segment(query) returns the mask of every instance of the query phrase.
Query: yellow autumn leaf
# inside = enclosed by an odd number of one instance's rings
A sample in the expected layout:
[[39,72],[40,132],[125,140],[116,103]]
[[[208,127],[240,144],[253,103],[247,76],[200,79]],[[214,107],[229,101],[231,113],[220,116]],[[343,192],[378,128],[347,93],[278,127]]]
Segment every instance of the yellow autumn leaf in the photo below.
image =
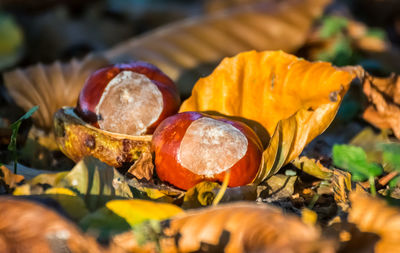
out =
[[14,190],[12,194],[15,196],[19,196],[30,195],[31,193],[31,186],[28,184],[24,184],[20,186],[17,186]]
[[[195,84],[191,96],[182,105],[180,111],[201,111],[216,112],[228,116],[238,117],[248,122],[264,141],[269,139],[269,143],[263,143],[266,147],[263,157],[264,166],[255,179],[256,184],[278,171],[280,167],[297,157],[308,143],[327,128],[336,114],[342,99],[348,89],[353,77],[349,72],[334,67],[328,62],[310,62],[280,51],[265,51],[261,52],[249,51],[237,55],[231,58],[225,58],[210,76],[201,79]],[[267,133],[271,138],[265,137]]]
[[158,203],[150,201],[144,200],[134,199],[132,200],[113,200],[106,203],[106,207],[113,212],[119,216],[123,218],[132,226],[136,225],[147,220],[163,220],[172,217],[184,211],[182,209],[172,204],[162,203]]
[[318,216],[316,212],[308,208],[303,208],[301,211],[301,220],[306,224],[314,226],[317,222]]
[[67,188],[50,188],[45,191],[45,194],[53,194],[60,195],[73,196],[77,196],[77,194],[71,190]]

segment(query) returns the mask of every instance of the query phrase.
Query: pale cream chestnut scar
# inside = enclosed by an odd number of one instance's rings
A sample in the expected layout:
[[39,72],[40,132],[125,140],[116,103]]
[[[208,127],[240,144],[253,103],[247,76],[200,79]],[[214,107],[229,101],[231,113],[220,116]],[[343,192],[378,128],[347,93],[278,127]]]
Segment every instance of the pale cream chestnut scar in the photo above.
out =
[[163,106],[163,99],[162,94],[158,88],[149,78],[144,75],[129,71],[122,71],[112,79],[106,87],[95,110],[96,114],[101,116],[98,122],[101,129],[124,134],[137,135],[145,134],[147,128],[157,120],[162,112]]
[[185,168],[198,175],[203,175],[209,177],[227,170],[240,160],[247,152],[248,141],[243,133],[230,124],[206,117],[201,118],[193,121],[187,129],[179,148],[177,155],[178,162]]

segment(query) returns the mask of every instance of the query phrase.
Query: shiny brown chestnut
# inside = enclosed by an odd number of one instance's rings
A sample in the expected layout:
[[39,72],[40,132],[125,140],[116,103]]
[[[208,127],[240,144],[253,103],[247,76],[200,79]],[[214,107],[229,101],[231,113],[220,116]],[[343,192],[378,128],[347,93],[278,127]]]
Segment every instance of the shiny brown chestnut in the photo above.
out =
[[173,81],[159,69],[153,65],[145,62],[138,61],[129,63],[112,65],[98,70],[91,75],[87,80],[79,96],[76,112],[83,120],[101,129],[116,133],[132,135],[138,135],[151,134],[160,122],[169,116],[174,114],[178,111],[180,103],[179,95],[176,87]]
[[257,175],[261,163],[263,150],[262,144],[255,132],[245,124],[241,122],[217,116],[213,116],[198,112],[184,112],[168,117],[158,126],[153,135],[152,142],[152,148],[155,152],[155,164],[158,177],[162,180],[182,189],[187,190],[202,181],[215,181],[222,182],[227,172],[230,171],[230,178],[228,186],[232,187],[239,186],[251,183]]

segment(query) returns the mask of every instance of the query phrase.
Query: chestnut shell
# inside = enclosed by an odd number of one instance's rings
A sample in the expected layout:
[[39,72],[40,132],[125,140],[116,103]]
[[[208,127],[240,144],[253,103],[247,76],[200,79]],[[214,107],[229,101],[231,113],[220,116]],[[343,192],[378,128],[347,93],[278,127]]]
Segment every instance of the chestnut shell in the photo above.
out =
[[92,156],[114,167],[119,167],[133,163],[145,152],[151,153],[151,135],[139,136],[134,136],[115,133],[110,132],[99,129],[85,122],[74,112],[74,108],[70,107],[64,107],[56,112],[54,118],[54,131],[58,145],[63,153],[75,162],[77,162],[86,156]]

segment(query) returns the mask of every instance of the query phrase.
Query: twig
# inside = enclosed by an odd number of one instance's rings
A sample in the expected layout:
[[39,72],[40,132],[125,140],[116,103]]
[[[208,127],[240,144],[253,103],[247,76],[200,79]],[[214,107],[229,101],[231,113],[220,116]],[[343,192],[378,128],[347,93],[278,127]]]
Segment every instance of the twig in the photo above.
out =
[[395,171],[393,171],[379,179],[378,182],[381,186],[384,186],[389,183],[390,179],[391,180],[399,174],[399,172]]

